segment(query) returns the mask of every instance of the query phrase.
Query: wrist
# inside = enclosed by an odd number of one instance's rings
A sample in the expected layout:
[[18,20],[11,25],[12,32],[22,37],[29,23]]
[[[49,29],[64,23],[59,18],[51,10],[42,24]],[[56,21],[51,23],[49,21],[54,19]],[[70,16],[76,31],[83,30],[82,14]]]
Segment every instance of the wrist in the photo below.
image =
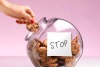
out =
[[10,8],[10,3],[5,0],[0,0],[0,11],[6,13],[4,12],[8,11],[9,6]]
[[0,0],[0,6],[2,3],[6,0]]

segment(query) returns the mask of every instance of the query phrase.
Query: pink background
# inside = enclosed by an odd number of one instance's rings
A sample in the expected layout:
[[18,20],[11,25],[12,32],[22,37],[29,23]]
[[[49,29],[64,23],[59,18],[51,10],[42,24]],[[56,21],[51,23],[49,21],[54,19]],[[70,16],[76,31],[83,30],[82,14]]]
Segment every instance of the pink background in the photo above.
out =
[[[74,24],[78,29],[80,32],[83,38],[84,42],[84,51],[83,56],[100,56],[100,29],[99,31],[100,27],[100,1],[98,0],[7,0],[9,1],[18,4],[27,5],[31,7],[31,8],[34,12],[36,16],[37,21],[38,20],[43,17],[45,16],[46,17],[49,19],[49,18],[56,17],[62,18],[67,20]],[[1,25],[0,26],[0,56],[27,56],[26,49],[26,45],[28,43],[23,40],[28,32],[25,27],[25,25],[19,25],[15,23],[15,19],[9,17],[1,13],[0,14],[0,21]]]

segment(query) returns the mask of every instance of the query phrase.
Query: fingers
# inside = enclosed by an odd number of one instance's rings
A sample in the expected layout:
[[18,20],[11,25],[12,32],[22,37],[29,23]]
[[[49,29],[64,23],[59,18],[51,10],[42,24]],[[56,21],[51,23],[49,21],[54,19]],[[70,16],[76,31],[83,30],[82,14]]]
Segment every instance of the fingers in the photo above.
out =
[[35,15],[29,7],[26,9],[26,13],[27,13],[33,18]]
[[30,8],[26,6],[25,8],[24,6],[24,10],[22,10],[18,20],[16,20],[16,23],[21,24],[34,23],[34,19],[35,21],[34,16],[35,16],[31,9]]
[[23,12],[23,17],[28,20],[31,20],[32,19],[31,15],[25,12]]
[[26,24],[25,20],[21,19],[22,20],[16,20],[16,23],[21,24]]
[[25,12],[26,14],[26,19],[30,20],[34,18],[34,16],[35,16],[30,7],[26,6],[24,14]]
[[32,20],[29,20],[31,21],[24,19],[26,18],[23,18],[16,20],[16,23],[21,24],[31,24],[29,23],[33,24],[34,22],[33,18]]

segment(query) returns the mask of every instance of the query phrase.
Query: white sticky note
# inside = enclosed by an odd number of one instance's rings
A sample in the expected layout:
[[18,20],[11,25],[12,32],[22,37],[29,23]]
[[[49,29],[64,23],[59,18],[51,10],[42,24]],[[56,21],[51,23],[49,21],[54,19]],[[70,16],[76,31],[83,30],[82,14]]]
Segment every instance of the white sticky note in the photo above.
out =
[[47,56],[72,56],[71,47],[71,32],[47,32]]

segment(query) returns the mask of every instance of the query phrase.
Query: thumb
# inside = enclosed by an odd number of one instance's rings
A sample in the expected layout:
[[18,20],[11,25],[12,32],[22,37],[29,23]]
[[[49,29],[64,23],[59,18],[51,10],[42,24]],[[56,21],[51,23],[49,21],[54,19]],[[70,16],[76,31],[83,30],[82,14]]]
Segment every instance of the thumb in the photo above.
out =
[[23,12],[23,14],[24,18],[30,21],[32,19],[31,15],[25,12]]

